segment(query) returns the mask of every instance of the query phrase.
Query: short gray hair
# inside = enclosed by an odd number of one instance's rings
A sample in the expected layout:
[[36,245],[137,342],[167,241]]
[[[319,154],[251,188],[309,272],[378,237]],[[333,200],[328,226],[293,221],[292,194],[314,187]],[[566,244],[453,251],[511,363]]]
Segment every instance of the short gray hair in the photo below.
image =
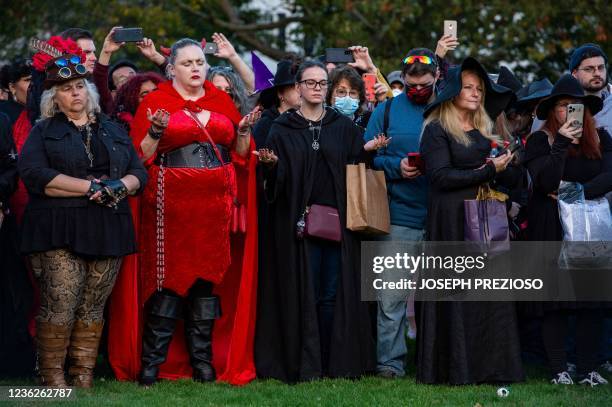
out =
[[[55,101],[55,97],[58,87],[63,84],[58,84],[47,90],[42,93],[40,107],[41,115],[41,119],[49,118],[54,116],[61,111]],[[86,79],[80,78],[76,80],[83,80],[88,93],[85,109],[89,118],[93,117],[96,113],[100,113],[101,109],[99,103],[100,98],[96,87]]]

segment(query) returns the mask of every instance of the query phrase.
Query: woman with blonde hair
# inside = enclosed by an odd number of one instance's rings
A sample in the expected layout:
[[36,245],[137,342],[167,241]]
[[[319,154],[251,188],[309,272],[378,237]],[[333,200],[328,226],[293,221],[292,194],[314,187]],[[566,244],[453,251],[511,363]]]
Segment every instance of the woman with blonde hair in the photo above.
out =
[[[425,163],[429,186],[429,198],[426,237],[428,241],[464,241],[464,200],[476,198],[479,186],[500,179],[513,156],[509,153],[489,159],[492,141],[497,141],[492,133],[493,121],[507,105],[512,94],[510,90],[492,83],[483,67],[474,58],[467,58],[461,65],[449,70],[446,85],[436,99],[424,112],[425,120],[420,149]],[[513,303],[441,302],[424,302],[419,304],[417,338],[417,380],[426,383],[470,384],[488,382],[515,382],[523,379],[520,355],[520,345]]]

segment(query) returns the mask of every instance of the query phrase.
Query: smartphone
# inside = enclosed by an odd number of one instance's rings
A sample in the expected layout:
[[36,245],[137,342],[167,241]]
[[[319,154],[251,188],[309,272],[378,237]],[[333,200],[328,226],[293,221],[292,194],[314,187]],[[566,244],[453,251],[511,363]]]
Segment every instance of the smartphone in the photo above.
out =
[[[566,121],[571,123],[572,128],[583,128],[584,110],[584,104],[569,104],[567,107],[567,117]],[[574,137],[578,137],[576,138],[582,137],[582,132],[581,132]]]
[[374,88],[377,81],[377,78],[375,74],[370,73],[366,73],[362,75],[365,84],[365,88],[366,100],[370,102],[374,102],[376,99],[375,90]]
[[408,165],[411,167],[416,167],[421,173],[425,173],[425,168],[424,163],[419,152],[411,152],[407,154],[408,160]]
[[326,48],[326,56],[325,61],[328,63],[345,63],[354,62],[352,51],[346,48]]
[[498,157],[502,155],[506,154],[507,151],[509,151],[513,154],[515,152],[521,147],[521,143],[516,141],[511,142],[508,146],[507,146],[498,151],[498,152],[495,157]]
[[143,40],[143,28],[119,28],[114,31],[113,36],[113,40],[116,42],[139,42]]
[[454,38],[457,38],[457,21],[455,20],[445,20],[444,23],[444,35],[449,35]]
[[216,54],[218,51],[218,45],[214,42],[207,42],[204,47],[203,50],[204,54]]

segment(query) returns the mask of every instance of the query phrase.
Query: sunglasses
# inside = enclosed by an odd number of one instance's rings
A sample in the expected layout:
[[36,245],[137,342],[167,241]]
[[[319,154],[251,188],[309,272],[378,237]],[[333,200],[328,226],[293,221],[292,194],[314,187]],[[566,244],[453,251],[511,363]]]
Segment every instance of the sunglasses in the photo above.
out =
[[83,64],[81,64],[81,59],[77,56],[72,56],[69,58],[60,58],[55,61],[55,65],[60,68],[58,74],[61,78],[66,79],[71,77],[73,73],[68,64],[72,64],[76,73],[80,75],[86,74],[87,70]]
[[429,65],[433,63],[432,58],[428,56],[422,55],[412,55],[407,57],[403,60],[404,65],[405,64],[412,64],[416,62],[419,62],[423,64]]

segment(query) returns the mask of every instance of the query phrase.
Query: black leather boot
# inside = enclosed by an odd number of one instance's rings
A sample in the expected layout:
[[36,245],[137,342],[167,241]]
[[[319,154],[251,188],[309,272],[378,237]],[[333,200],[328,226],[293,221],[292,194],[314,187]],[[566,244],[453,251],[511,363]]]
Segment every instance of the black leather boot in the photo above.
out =
[[221,314],[218,297],[200,297],[191,299],[185,324],[185,330],[187,346],[190,356],[190,360],[193,370],[193,380],[200,382],[213,382],[216,378],[215,370],[212,365],[212,333],[214,324],[214,320],[219,318]]
[[169,295],[162,292],[155,292],[149,301],[149,311],[144,325],[141,362],[141,369],[139,381],[141,385],[149,386],[154,384],[157,380],[160,365],[165,362],[170,344],[175,328],[177,320],[181,317],[182,311],[182,298],[174,295]]

